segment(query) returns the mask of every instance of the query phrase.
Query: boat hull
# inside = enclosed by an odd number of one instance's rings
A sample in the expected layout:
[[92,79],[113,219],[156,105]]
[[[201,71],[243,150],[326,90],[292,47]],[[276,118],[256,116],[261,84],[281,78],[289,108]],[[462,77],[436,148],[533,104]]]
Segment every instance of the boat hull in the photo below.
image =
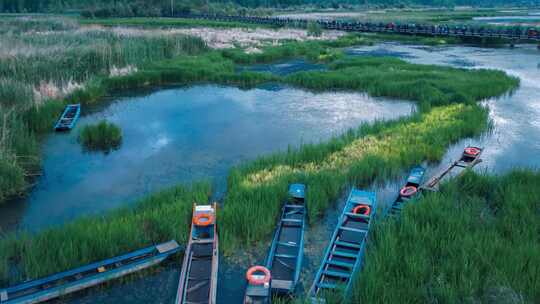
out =
[[153,266],[165,260],[166,258],[180,250],[179,246],[174,240],[160,245],[145,248],[120,256],[94,263],[71,270],[59,273],[43,278],[23,283],[15,286],[0,290],[0,304],[17,304],[40,303],[101,284]]
[[266,268],[270,270],[272,277],[271,291],[275,294],[280,295],[293,294],[299,279],[303,261],[304,245],[304,236],[307,217],[307,212],[305,198],[305,185],[299,184],[293,184],[289,186],[289,193],[290,199],[284,203],[279,221],[277,225],[267,259]]
[[[175,303],[178,304],[192,303],[209,304],[215,304],[217,296],[217,282],[219,259],[219,245],[216,226],[215,224],[210,228],[213,235],[213,238],[201,239],[194,237],[201,232],[201,228],[197,228],[192,222],[190,236],[183,260],[182,267]],[[213,210],[216,210],[216,203]]]
[[329,244],[320,267],[308,295],[312,303],[324,303],[325,294],[329,292],[334,292],[344,287],[344,294],[348,294],[356,274],[362,266],[367,239],[373,217],[375,216],[376,204],[376,198],[375,193],[361,191],[356,189],[352,189]]
[[55,125],[54,130],[59,132],[72,130],[75,125],[80,117],[81,109],[80,104],[72,104],[66,106],[62,114]]
[[31,304],[40,303],[60,297],[79,291],[102,284],[109,281],[149,268],[160,263],[168,257],[163,255],[162,257],[139,263],[129,268],[116,270],[104,276],[85,279],[80,282],[72,283],[50,291],[43,291],[36,295],[29,296],[1,303],[12,304]]

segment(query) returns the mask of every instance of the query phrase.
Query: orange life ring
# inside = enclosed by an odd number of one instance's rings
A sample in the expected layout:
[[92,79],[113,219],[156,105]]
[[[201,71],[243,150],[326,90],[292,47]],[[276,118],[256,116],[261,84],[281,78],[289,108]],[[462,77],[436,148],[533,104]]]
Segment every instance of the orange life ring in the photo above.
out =
[[418,189],[414,186],[409,186],[402,188],[400,191],[400,195],[404,197],[411,197],[417,193],[418,191]]
[[[269,283],[271,279],[271,274],[269,270],[265,267],[261,266],[253,266],[247,271],[246,276],[247,279],[250,284],[255,285],[264,285]],[[264,277],[260,278],[255,278],[254,275],[256,272],[260,272],[264,273]]]
[[472,156],[473,157],[479,156],[478,155],[480,154],[481,150],[475,147],[468,147],[464,150],[465,154]]
[[355,214],[359,214],[366,215],[366,216],[370,215],[371,211],[371,207],[370,206],[361,204],[361,205],[356,206],[353,210],[354,215]]
[[196,226],[205,227],[210,225],[214,222],[214,218],[213,214],[209,213],[199,213],[193,217],[193,222]]

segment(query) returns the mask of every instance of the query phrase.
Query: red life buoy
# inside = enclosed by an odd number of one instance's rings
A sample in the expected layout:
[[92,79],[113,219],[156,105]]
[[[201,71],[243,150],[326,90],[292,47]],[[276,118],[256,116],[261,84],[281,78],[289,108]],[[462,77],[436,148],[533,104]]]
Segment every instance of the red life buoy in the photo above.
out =
[[371,207],[367,205],[362,205],[364,204],[360,205],[359,205],[354,208],[353,211],[354,214],[359,214],[366,215],[366,216],[370,215],[371,211]]
[[466,154],[470,156],[475,157],[479,155],[481,151],[479,148],[473,147],[468,147],[464,150],[465,154]]
[[418,189],[414,186],[409,186],[402,188],[400,191],[400,195],[403,197],[411,197],[415,195],[418,191]]
[[205,227],[210,225],[214,222],[214,218],[213,214],[207,213],[199,213],[193,217],[193,222],[196,226]]
[[[253,266],[247,271],[246,276],[247,279],[250,284],[255,285],[264,285],[269,283],[271,279],[271,274],[269,270],[265,267],[261,266]],[[261,278],[260,276],[255,277],[255,272],[262,272],[265,276]]]

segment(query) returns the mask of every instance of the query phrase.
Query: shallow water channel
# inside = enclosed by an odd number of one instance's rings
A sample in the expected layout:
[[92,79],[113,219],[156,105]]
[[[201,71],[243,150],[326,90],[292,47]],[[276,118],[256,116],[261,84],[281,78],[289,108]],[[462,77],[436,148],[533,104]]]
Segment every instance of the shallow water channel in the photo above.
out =
[[[217,185],[217,197],[223,194],[227,171],[232,166],[246,160],[302,143],[324,140],[362,122],[381,118],[390,119],[410,113],[413,108],[410,103],[371,98],[365,95],[350,93],[333,93],[315,94],[291,88],[271,85],[245,91],[236,88],[205,85],[186,88],[165,89],[141,96],[118,98],[84,116],[77,127],[105,118],[122,126],[125,139],[121,148],[107,155],[83,152],[76,140],[77,129],[70,134],[53,134],[44,142],[45,174],[26,202],[10,217],[0,209],[0,220],[35,230],[71,219],[78,215],[100,212],[128,203],[145,194],[173,184],[208,177]],[[486,148],[480,170],[502,173],[516,167],[540,167],[540,52],[532,45],[519,46],[514,49],[453,46],[441,47],[407,46],[390,43],[349,49],[351,56],[396,56],[415,63],[447,65],[468,68],[497,68],[521,78],[521,87],[510,95],[487,101],[494,129],[479,138],[463,140],[451,147],[440,164],[429,167],[428,176],[445,166],[458,156],[466,144],[477,144]],[[152,273],[104,288],[94,289],[60,301],[71,303],[172,303],[176,292],[179,264],[164,265]],[[306,237],[306,260],[302,280],[304,288],[308,288],[343,203],[343,198],[327,212],[321,222],[309,227]],[[255,262],[262,262],[263,254],[248,262],[224,261],[220,266],[219,303],[240,303],[244,286],[244,270]],[[370,187],[377,192],[379,205],[386,206],[391,202],[403,181],[399,179]],[[280,65],[258,67],[257,69],[280,73]],[[279,63],[282,67],[291,68],[287,63]]]

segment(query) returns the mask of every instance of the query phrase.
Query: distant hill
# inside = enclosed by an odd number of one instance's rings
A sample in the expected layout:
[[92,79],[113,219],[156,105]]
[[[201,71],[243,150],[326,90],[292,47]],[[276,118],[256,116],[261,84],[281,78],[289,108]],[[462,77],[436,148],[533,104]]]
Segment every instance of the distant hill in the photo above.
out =
[[[278,7],[282,8],[290,6],[307,5],[318,5],[322,7],[337,8],[341,5],[357,5],[361,4],[395,6],[419,5],[434,6],[445,6],[449,7],[456,6],[472,5],[476,6],[515,5],[526,6],[533,5],[540,6],[540,0],[173,0],[173,10],[180,11],[187,11],[194,10],[198,11],[227,10],[236,5],[249,8],[266,7]],[[171,10],[171,0],[0,0],[0,12],[22,13],[41,12],[58,12],[68,10],[89,10],[94,11],[107,10],[112,13],[119,12],[136,15],[167,15]]]

